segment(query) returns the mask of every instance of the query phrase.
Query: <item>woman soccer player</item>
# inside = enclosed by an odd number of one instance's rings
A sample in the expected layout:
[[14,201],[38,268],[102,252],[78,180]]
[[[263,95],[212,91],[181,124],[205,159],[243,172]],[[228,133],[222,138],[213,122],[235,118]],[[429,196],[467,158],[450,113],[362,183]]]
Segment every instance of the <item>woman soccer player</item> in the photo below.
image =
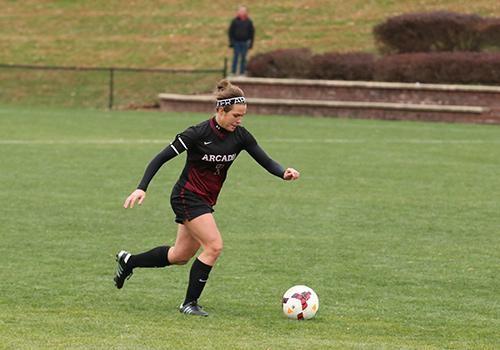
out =
[[174,246],[161,246],[140,254],[133,255],[126,251],[120,251],[116,257],[118,265],[114,279],[117,289],[122,288],[125,280],[131,276],[136,267],[161,267],[186,264],[197,252],[201,246],[202,251],[192,264],[185,301],[180,306],[180,313],[202,316],[209,316],[198,304],[198,300],[208,279],[211,270],[221,253],[223,246],[222,238],[213,216],[213,209],[229,168],[241,150],[246,150],[258,163],[272,174],[286,180],[294,180],[299,178],[299,172],[292,168],[285,169],[264,152],[250,133],[240,125],[247,109],[245,98],[242,90],[224,79],[218,83],[216,91],[216,114],[211,118],[178,134],[173,141],[150,162],[137,189],[129,195],[124,204],[124,208],[133,208],[135,203],[142,204],[145,198],[148,185],[153,177],[163,164],[181,153],[187,151],[186,163],[178,181],[173,188],[170,200],[178,225],[176,240]]

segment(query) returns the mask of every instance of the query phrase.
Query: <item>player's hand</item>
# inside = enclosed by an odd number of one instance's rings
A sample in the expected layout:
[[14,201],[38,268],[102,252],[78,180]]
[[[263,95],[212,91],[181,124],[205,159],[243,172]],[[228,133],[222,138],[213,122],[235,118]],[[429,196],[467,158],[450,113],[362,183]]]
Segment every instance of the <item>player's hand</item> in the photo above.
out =
[[283,179],[288,181],[291,180],[295,180],[299,178],[300,177],[300,173],[296,170],[292,168],[287,168],[283,176]]
[[138,204],[141,205],[144,200],[146,196],[146,192],[142,190],[138,189],[137,189],[128,196],[124,203],[124,208],[133,208],[136,202],[138,201]]

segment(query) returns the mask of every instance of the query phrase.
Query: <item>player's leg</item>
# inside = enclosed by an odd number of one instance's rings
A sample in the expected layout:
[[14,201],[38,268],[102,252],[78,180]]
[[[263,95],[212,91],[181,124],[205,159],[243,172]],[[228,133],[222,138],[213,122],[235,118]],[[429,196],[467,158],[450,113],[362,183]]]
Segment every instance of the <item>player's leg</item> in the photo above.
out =
[[118,289],[121,289],[126,279],[130,278],[133,273],[133,269],[139,267],[147,268],[160,267],[164,267],[170,265],[170,263],[167,258],[168,251],[170,247],[166,246],[159,246],[143,253],[135,255],[123,250],[116,255],[117,267],[116,273],[114,278],[115,284]]
[[152,250],[136,255],[131,255],[128,263],[131,268],[142,267],[164,267],[170,265],[182,265],[187,263],[196,253],[200,247],[200,243],[190,234],[184,225],[179,224],[178,227],[176,241],[173,247],[166,246],[162,246],[154,248]]
[[179,265],[183,265],[187,263],[196,253],[201,246],[199,242],[191,235],[185,225],[179,224],[177,234],[175,245],[170,248],[168,252],[168,261],[172,264]]
[[176,241],[174,247],[164,246],[160,246],[139,254],[133,255],[126,251],[122,251],[117,254],[117,268],[114,280],[117,288],[121,289],[126,279],[130,278],[133,273],[133,269],[140,267],[141,268],[163,267],[175,264],[185,264],[195,255],[201,245],[193,236],[189,234],[184,226],[179,224]]
[[161,267],[165,267],[171,264],[167,258],[170,247],[168,246],[159,246],[148,251],[135,255],[123,250],[118,253],[116,257],[117,265],[116,273],[114,278],[115,284],[118,289],[121,289],[126,279],[130,278],[133,273],[133,269],[139,267],[146,268]]
[[207,313],[200,309],[197,303],[207,281],[211,270],[217,259],[220,255],[223,247],[223,242],[221,236],[211,212],[197,217],[190,221],[186,221],[185,225],[189,233],[195,239],[201,244],[203,251],[193,263],[190,272],[189,283],[184,303],[181,306],[180,311],[184,313],[203,316],[207,316]]
[[205,214],[201,215],[190,221],[186,221],[185,225],[190,235],[199,242],[203,249],[202,253],[198,257],[199,260],[208,265],[213,266],[223,250],[223,243],[221,235],[214,218],[210,212]]

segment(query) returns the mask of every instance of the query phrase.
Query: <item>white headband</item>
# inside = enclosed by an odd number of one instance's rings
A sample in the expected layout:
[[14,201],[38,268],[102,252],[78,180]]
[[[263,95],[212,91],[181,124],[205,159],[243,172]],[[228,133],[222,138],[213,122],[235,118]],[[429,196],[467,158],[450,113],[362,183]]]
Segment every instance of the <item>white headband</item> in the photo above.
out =
[[245,97],[241,96],[243,97],[235,97],[227,99],[219,100],[217,100],[216,104],[216,108],[228,106],[235,104],[245,104],[246,102],[246,101]]

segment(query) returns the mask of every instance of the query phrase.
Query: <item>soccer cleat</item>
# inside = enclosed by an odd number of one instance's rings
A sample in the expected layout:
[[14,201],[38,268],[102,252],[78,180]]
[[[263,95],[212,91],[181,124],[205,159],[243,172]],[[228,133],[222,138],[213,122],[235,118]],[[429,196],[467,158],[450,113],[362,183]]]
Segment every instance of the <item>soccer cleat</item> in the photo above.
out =
[[115,286],[119,289],[121,289],[126,279],[129,279],[133,273],[131,268],[127,267],[127,262],[131,254],[126,251],[121,250],[116,256],[117,266],[116,273],[114,278]]
[[204,316],[204,317],[208,316],[208,313],[202,310],[202,306],[198,305],[196,301],[192,301],[184,305],[181,304],[179,311],[184,314],[200,316]]

